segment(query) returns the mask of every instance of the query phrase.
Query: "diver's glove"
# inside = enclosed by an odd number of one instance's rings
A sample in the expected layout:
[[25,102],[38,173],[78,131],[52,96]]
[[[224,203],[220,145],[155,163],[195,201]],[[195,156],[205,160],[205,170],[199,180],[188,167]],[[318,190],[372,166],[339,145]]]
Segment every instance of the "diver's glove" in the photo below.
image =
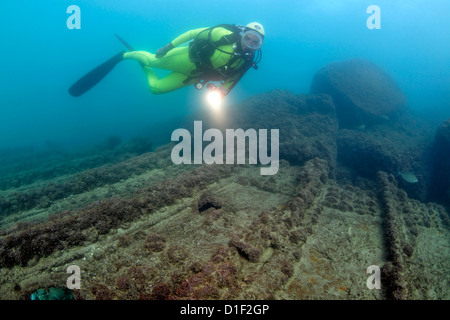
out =
[[206,87],[208,90],[213,91],[217,90],[221,95],[223,97],[224,97],[228,94],[230,90],[222,86],[219,87],[212,83],[209,83]]
[[159,58],[157,59],[164,57],[168,52],[174,48],[174,47],[170,41],[166,46],[163,47],[158,49],[155,53],[156,58]]
[[227,94],[228,96],[228,94],[230,90],[222,86],[221,88],[220,86],[221,93],[224,98]]

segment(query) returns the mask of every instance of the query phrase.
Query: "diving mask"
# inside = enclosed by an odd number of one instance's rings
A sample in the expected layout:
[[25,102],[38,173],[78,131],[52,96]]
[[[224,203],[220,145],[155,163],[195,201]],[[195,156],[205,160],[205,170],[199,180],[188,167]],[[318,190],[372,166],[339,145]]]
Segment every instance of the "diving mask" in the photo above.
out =
[[252,30],[246,30],[242,35],[242,44],[245,50],[246,49],[256,50],[260,48],[262,48],[261,47],[263,43],[263,37],[259,32]]

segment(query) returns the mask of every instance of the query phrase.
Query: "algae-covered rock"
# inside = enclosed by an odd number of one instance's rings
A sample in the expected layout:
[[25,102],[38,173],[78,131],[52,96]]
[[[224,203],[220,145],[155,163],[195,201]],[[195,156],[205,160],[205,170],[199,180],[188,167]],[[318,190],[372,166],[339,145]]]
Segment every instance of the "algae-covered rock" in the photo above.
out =
[[432,203],[426,204],[408,198],[405,192],[397,186],[394,176],[379,171],[378,176],[378,190],[383,209],[383,225],[385,236],[386,256],[388,261],[382,268],[382,277],[383,289],[388,299],[441,299],[448,294],[447,280],[442,280],[448,271],[449,263],[448,238],[449,218],[443,207]]
[[320,93],[325,93],[331,95],[336,106],[339,122],[341,127],[353,127],[383,122],[396,117],[406,108],[406,99],[404,95],[400,90],[391,76],[378,66],[371,62],[363,60],[350,60],[331,63],[320,70],[314,76],[311,87],[311,92],[315,94]]
[[396,151],[395,146],[391,143],[378,139],[372,135],[364,132],[346,129],[342,129],[339,133],[338,143],[339,153],[339,159],[346,165],[353,168],[359,174],[368,177],[374,177],[379,170],[390,172],[395,172],[399,165],[400,161],[400,155]]
[[430,197],[433,199],[444,202],[445,204],[450,205],[450,134],[450,119],[441,124],[436,133],[433,151],[434,162],[433,175],[433,183]]
[[[60,289],[67,281],[67,265],[78,265],[82,271],[82,286],[73,292],[76,299],[153,299],[240,299],[448,299],[450,218],[444,206],[413,200],[408,187],[424,187],[426,172],[423,156],[433,138],[408,117],[394,124],[379,124],[358,129],[339,129],[333,99],[327,94],[298,95],[285,91],[274,91],[250,98],[238,105],[223,110],[229,123],[220,127],[200,116],[194,119],[204,121],[203,128],[280,129],[280,167],[276,175],[264,176],[256,165],[174,165],[171,160],[171,144],[109,166],[84,171],[33,191],[0,197],[0,207],[4,209],[25,199],[36,199],[29,205],[47,213],[47,220],[24,223],[21,216],[12,216],[11,228],[0,229],[0,299],[43,299],[66,297]],[[382,290],[369,290],[366,285],[369,275],[366,271],[368,266],[379,266],[381,273]],[[402,181],[397,172],[414,172],[418,179],[417,184]],[[439,130],[436,141],[448,141],[448,122]],[[63,198],[50,197],[47,187]],[[68,191],[74,197],[64,198]],[[445,153],[439,159],[449,159]]]
[[[343,129],[339,130],[337,142],[339,164],[351,168],[355,174],[372,179],[376,177],[377,171],[384,171],[399,177],[398,181],[400,186],[412,197],[422,201],[426,200],[429,186],[433,183],[429,158],[429,152],[432,146],[433,132],[430,127],[414,119],[410,114],[401,116],[401,123],[391,125],[381,124],[363,129]],[[404,179],[405,173],[418,179]]]
[[317,157],[328,161],[330,168],[334,171],[336,160],[336,138],[338,127],[334,104],[330,97],[324,94],[318,95],[296,95],[288,91],[276,90],[249,98],[235,109],[230,109],[230,123],[233,128],[279,129],[279,158],[289,161],[292,165],[302,165],[308,161]]

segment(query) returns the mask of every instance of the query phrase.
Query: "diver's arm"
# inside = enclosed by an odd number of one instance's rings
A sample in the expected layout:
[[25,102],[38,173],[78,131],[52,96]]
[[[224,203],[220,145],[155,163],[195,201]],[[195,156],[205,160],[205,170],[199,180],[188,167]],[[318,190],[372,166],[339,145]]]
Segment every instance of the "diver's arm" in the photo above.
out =
[[160,48],[155,52],[156,58],[161,58],[165,56],[169,51],[176,47],[197,37],[198,34],[207,29],[208,28],[197,28],[199,29],[194,29],[184,33],[172,41],[170,42],[165,46],[161,48]]
[[223,96],[225,96],[229,94],[229,93],[240,80],[244,75],[250,67],[247,68],[241,72],[231,77],[226,80],[225,81],[221,88]]
[[[231,89],[233,89],[236,84],[238,83],[242,76],[237,79],[233,79],[231,78],[227,79],[220,89],[222,90],[222,93],[224,97],[230,93]],[[233,78],[235,78],[234,76]]]

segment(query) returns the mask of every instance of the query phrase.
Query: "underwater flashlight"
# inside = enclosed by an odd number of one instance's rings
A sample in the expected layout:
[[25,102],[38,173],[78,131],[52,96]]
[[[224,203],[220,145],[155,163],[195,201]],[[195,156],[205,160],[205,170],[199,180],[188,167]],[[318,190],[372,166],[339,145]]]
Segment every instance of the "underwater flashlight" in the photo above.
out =
[[210,106],[216,109],[220,108],[220,107],[222,103],[222,97],[219,91],[217,90],[213,91],[211,91],[207,93],[207,101]]
[[216,85],[212,83],[208,83],[206,87],[208,90],[213,91],[217,89],[217,86]]
[[209,90],[207,93],[206,99],[208,103],[212,108],[217,109],[222,105],[222,96],[221,92],[216,85],[215,85],[211,83],[207,85],[207,89]]

